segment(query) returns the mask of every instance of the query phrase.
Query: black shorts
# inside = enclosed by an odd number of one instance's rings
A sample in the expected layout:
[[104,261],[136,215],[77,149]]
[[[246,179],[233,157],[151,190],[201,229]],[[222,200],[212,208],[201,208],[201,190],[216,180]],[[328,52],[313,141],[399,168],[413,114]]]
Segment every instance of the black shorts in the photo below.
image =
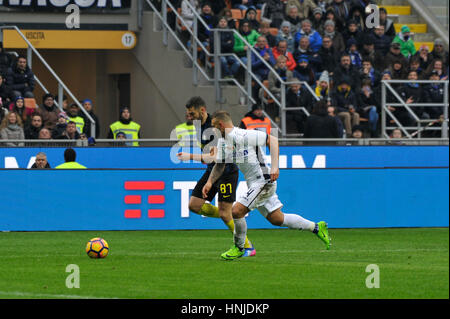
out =
[[[236,201],[236,195],[237,187],[239,176],[239,171],[228,173],[224,173],[213,185],[206,199],[211,202],[214,198],[217,193],[219,193],[218,200],[220,202],[227,202],[232,203]],[[207,170],[200,179],[197,183],[192,193],[192,196],[203,199],[202,190],[208,179],[210,175],[211,171]]]

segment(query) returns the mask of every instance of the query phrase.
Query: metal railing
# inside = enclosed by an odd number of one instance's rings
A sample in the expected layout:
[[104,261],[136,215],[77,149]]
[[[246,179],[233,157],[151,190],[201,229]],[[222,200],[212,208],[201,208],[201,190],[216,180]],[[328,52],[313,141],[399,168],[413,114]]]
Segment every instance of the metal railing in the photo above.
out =
[[[382,106],[381,120],[382,134],[385,138],[389,137],[388,131],[397,128],[401,130],[406,137],[410,139],[415,137],[416,135],[420,138],[422,137],[422,133],[427,130],[441,130],[441,138],[448,138],[448,108],[449,104],[448,95],[449,81],[443,81],[421,80],[414,81],[410,80],[381,80],[382,90],[381,92]],[[398,92],[391,85],[391,83],[399,84],[414,83],[422,84],[425,83],[438,83],[442,85],[444,94],[442,103],[407,103],[403,100]],[[439,123],[439,119],[422,119],[412,110],[417,107],[425,108],[432,107],[443,107],[443,119],[440,127],[430,126]],[[389,108],[390,107],[403,107],[417,124],[416,126],[404,126],[398,118],[393,114]],[[398,103],[393,103],[387,102],[387,89],[397,99]],[[391,126],[387,125],[387,120],[393,120],[396,126]],[[415,130],[415,132],[410,133],[411,130]]]
[[[203,20],[195,8],[189,2],[187,4],[194,16],[192,27],[187,24],[181,15],[177,10],[168,0],[161,0],[161,12],[158,11],[154,4],[150,0],[146,0],[147,4],[151,7],[154,13],[162,23],[163,41],[164,45],[168,46],[168,35],[170,33],[178,44],[186,54],[192,63],[193,67],[193,85],[199,85],[199,71],[206,80],[214,83],[216,101],[220,103],[222,99],[221,84],[232,82],[240,91],[246,99],[248,108],[256,102],[252,95],[252,82],[259,86],[279,108],[281,116],[281,128],[277,125],[269,115],[264,111],[264,113],[271,121],[272,125],[283,137],[287,136],[286,127],[286,113],[290,111],[300,110],[309,115],[305,107],[291,108],[286,108],[286,91],[287,85],[293,83],[284,81],[268,62],[255,50],[240,33],[233,29],[224,29],[210,28]],[[262,82],[252,71],[252,52],[254,57],[260,60],[267,69],[274,74],[276,78],[280,83],[281,91],[281,97],[277,98]],[[221,53],[220,36],[220,32],[231,32],[236,36],[247,46],[245,63],[234,53]],[[225,57],[232,56],[244,70],[245,74],[245,84],[243,87],[236,78],[224,79],[221,75],[221,62],[220,57]],[[191,38],[192,43],[190,50],[179,37],[176,30],[172,30],[167,21],[168,8],[175,14],[177,20],[185,27]],[[213,54],[208,50],[197,36],[199,22],[207,30],[214,33],[214,43],[211,43],[214,49]],[[198,49],[205,55],[206,59],[212,58],[214,62],[214,76],[210,77],[198,61]],[[314,99],[319,100],[312,89],[307,82],[299,81],[312,95]]]
[[[79,101],[67,87],[36,49],[29,41],[26,37],[20,30],[17,26],[0,26],[0,32],[2,34],[4,29],[11,29],[16,31],[25,42],[27,45],[27,63],[30,68],[32,68],[33,60],[33,54],[37,57],[58,83],[58,101],[55,101],[55,104],[62,112],[63,110],[62,106],[64,93],[65,91],[71,99],[77,104],[80,109],[86,116],[90,120],[91,126],[91,134],[95,139],[95,128],[96,124],[94,120],[90,115],[84,108]],[[39,85],[45,93],[50,93],[47,89],[34,73],[34,78]],[[17,52],[12,53],[17,55]]]

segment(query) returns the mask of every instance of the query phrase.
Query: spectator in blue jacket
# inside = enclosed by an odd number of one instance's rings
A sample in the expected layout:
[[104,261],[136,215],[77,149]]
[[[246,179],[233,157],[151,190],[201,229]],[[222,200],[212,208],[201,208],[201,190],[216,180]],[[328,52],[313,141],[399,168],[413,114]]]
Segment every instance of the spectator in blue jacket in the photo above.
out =
[[[267,39],[263,36],[259,36],[256,43],[254,48],[258,53],[269,65],[274,66],[276,62],[271,49],[267,43]],[[258,78],[262,81],[267,79],[269,73],[269,69],[266,65],[260,58],[259,59],[253,51],[251,56],[252,60],[252,70]]]
[[320,48],[322,45],[322,38],[318,32],[316,30],[312,29],[312,24],[310,20],[306,19],[302,21],[302,26],[300,30],[295,34],[295,39],[296,47],[298,46],[301,38],[303,37],[307,37],[309,38],[310,46],[313,52],[317,52]]

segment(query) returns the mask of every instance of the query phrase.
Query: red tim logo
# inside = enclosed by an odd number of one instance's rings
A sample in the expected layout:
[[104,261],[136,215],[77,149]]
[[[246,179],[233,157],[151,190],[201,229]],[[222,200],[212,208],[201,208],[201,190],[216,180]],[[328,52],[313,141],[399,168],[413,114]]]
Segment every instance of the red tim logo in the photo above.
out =
[[[147,191],[164,190],[166,184],[162,181],[126,181],[124,186],[125,190],[134,191]],[[142,195],[125,195],[124,200],[125,204],[133,205],[134,204],[142,204]],[[125,218],[130,219],[137,219],[142,217],[142,213],[141,209],[125,209]],[[165,204],[165,195],[148,195],[147,200],[149,204]],[[165,211],[162,209],[148,209],[147,214],[148,218],[163,218],[165,215]]]

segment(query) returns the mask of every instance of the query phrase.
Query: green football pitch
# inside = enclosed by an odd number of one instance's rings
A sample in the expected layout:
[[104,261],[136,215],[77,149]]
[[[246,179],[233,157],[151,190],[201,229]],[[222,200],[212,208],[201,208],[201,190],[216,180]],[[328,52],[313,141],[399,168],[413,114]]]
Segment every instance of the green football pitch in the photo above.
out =
[[[249,236],[257,250],[256,256],[232,261],[222,261],[219,256],[232,245],[232,235],[226,230],[171,231],[115,231],[0,233],[0,298],[135,298],[162,299],[295,299],[362,298],[366,299],[391,298],[449,298],[449,228],[394,229],[329,229],[333,244],[331,250],[327,251],[321,241],[311,233],[285,229],[271,230],[249,230]],[[111,247],[108,257],[104,259],[90,259],[85,252],[86,241],[94,237],[103,237]],[[72,263],[78,266],[80,288],[66,288],[66,278],[73,278],[75,272],[65,272]],[[379,288],[368,288],[365,282],[376,283],[375,274],[368,265],[377,265],[379,272]]]

